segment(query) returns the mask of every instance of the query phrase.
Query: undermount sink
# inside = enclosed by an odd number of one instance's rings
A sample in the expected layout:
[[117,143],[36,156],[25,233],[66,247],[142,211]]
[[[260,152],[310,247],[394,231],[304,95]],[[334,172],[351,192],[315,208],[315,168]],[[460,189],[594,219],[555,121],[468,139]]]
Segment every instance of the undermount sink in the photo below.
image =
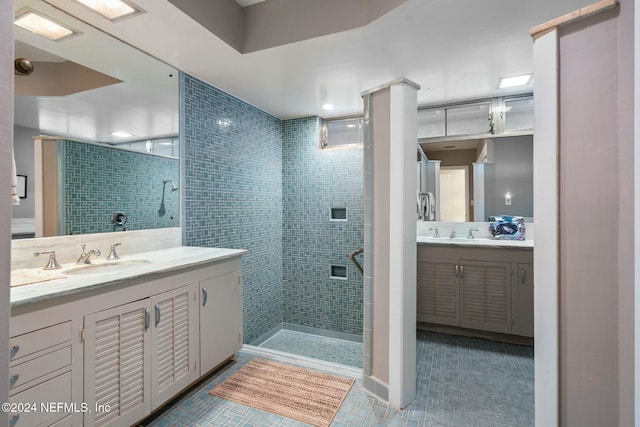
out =
[[144,259],[132,259],[130,260],[104,261],[99,263],[94,263],[76,266],[66,270],[64,270],[64,274],[73,275],[87,274],[104,273],[110,272],[110,271],[133,266],[152,263],[148,260]]

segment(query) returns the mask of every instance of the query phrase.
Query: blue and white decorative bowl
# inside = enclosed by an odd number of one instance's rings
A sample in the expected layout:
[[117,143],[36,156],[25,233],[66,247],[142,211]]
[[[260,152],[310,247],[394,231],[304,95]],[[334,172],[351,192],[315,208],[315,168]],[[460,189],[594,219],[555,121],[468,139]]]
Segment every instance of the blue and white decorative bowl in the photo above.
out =
[[523,217],[517,216],[499,215],[501,216],[489,216],[489,230],[494,239],[505,240],[525,240],[526,230],[525,222]]

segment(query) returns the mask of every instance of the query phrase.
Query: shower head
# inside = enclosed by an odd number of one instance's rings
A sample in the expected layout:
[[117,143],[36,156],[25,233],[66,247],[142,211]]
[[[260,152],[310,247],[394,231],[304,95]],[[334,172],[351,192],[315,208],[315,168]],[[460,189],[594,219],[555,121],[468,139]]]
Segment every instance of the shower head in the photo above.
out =
[[167,179],[163,180],[163,185],[167,184],[165,183],[170,183],[172,188],[170,189],[173,191],[177,191],[179,189],[174,183],[172,180],[165,180]]

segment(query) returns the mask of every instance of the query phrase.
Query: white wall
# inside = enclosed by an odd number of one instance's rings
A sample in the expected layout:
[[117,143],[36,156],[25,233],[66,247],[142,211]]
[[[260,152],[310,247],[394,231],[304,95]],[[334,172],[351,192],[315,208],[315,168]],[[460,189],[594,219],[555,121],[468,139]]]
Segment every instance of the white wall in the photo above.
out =
[[633,424],[633,379],[633,282],[633,207],[635,196],[633,185],[633,76],[633,0],[621,0],[619,8],[563,27],[559,31],[560,65],[560,238],[560,426],[627,426]]
[[[10,259],[10,235],[11,207],[9,202],[10,194],[11,155],[13,142],[13,61],[14,54],[13,31],[13,2],[3,1],[0,4],[0,185],[3,201],[0,205],[0,361],[0,402],[8,402],[8,360],[9,348],[8,344],[10,311],[9,307]],[[0,427],[6,426],[8,420],[4,413],[0,418]]]
[[12,207],[12,218],[35,218],[34,171],[34,146],[33,137],[39,135],[39,130],[20,126],[14,126],[13,146],[16,163],[17,174],[27,176],[27,198],[20,200],[20,205]]

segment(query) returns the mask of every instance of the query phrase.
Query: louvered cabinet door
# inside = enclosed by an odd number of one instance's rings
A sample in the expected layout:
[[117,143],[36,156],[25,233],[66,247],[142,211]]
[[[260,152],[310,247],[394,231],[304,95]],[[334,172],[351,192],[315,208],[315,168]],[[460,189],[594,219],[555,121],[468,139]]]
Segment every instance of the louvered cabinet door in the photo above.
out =
[[[148,300],[142,300],[85,316],[84,321],[85,336],[84,347],[84,399],[91,411],[84,414],[84,426],[128,426],[149,414],[151,409],[150,388],[150,368],[149,357],[150,343],[147,318]],[[96,405],[109,410],[95,411]]]
[[417,274],[417,321],[456,326],[460,326],[459,299],[459,289],[457,275],[457,260],[442,260],[432,259],[428,261],[419,259]]
[[466,328],[505,333],[511,333],[511,271],[509,263],[460,260],[461,311],[461,326]]
[[243,326],[242,311],[242,289],[241,266],[238,262],[236,269],[225,274],[200,281],[200,341],[201,375],[205,374],[216,367],[229,358],[242,346],[242,330]]
[[151,298],[152,315],[151,328],[151,370],[152,410],[156,409],[199,377],[196,354],[196,346],[198,330],[197,325],[197,286],[193,284],[155,296]]

